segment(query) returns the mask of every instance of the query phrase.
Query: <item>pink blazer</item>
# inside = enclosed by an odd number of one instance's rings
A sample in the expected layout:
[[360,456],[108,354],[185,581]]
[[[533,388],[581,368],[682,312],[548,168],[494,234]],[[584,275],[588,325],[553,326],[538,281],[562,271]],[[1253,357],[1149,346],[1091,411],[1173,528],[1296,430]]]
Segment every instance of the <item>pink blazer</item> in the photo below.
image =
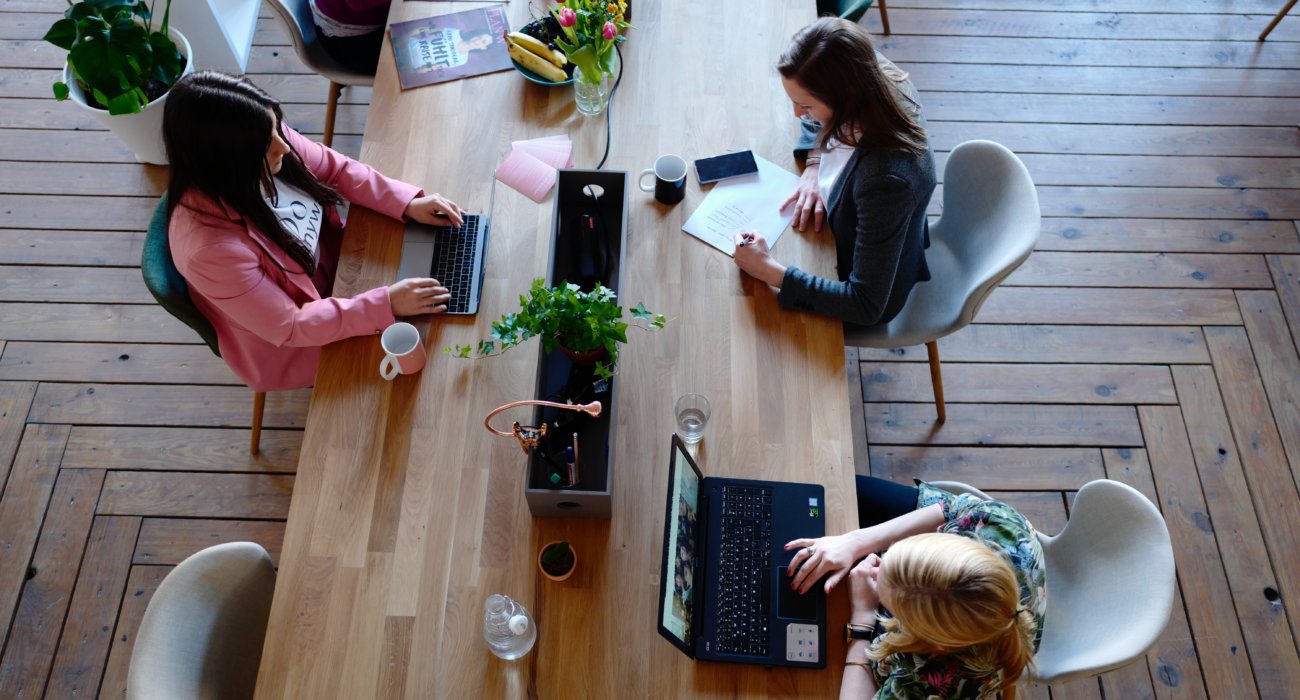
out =
[[[312,386],[322,345],[348,337],[378,333],[394,322],[387,287],[376,288],[349,299],[332,297],[322,299],[310,275],[274,242],[248,225],[236,211],[193,190],[181,198],[169,223],[169,237],[174,263],[190,287],[190,295],[198,308],[215,328],[222,357],[238,377],[257,392]],[[312,173],[351,202],[401,220],[410,201],[423,193],[419,188],[382,175],[374,169],[312,141],[285,127],[286,140]],[[327,229],[340,230],[342,222],[334,207],[326,207]],[[326,236],[322,234],[322,267],[325,263]]]

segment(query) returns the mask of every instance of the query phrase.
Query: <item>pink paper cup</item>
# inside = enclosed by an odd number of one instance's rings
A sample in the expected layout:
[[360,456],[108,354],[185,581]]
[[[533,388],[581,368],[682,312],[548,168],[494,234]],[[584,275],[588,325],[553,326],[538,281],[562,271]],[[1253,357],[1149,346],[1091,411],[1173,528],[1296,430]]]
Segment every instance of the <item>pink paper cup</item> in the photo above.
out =
[[381,335],[381,346],[386,354],[379,367],[382,378],[390,381],[400,374],[412,374],[418,372],[424,367],[426,360],[426,352],[418,331],[412,324],[399,322],[388,327]]

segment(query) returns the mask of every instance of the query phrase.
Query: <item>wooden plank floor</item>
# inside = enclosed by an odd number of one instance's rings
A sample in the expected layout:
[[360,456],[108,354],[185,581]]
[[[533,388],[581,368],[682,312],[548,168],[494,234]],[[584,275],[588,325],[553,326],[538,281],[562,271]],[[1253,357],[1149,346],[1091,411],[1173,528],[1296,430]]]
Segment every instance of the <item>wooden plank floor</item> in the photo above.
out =
[[[1264,45],[1253,41],[1283,0],[890,0],[892,37],[881,37],[881,49],[911,73],[924,98],[940,168],[955,144],[978,137],[1000,141],[1021,155],[1039,186],[1044,218],[1038,252],[993,295],[974,326],[940,342],[950,404],[948,424],[935,429],[923,351],[846,351],[859,425],[859,470],[891,478],[959,479],[981,486],[1021,508],[1046,532],[1060,530],[1079,486],[1102,476],[1132,484],[1161,506],[1171,530],[1180,574],[1175,615],[1146,661],[1089,681],[1028,689],[1030,698],[1294,698],[1300,683],[1300,616],[1288,607],[1300,594],[1300,48],[1300,14],[1284,20]],[[278,556],[309,391],[271,394],[259,459],[246,453],[251,395],[190,331],[149,302],[137,269],[146,220],[167,178],[165,168],[134,164],[128,151],[76,108],[47,98],[63,58],[38,39],[65,5],[58,0],[10,0],[0,10],[0,479],[0,698],[122,697],[135,629],[153,591],[172,566],[197,549],[222,541],[253,539]],[[248,72],[284,103],[288,120],[308,133],[321,131],[326,83],[295,60],[284,30],[264,10]],[[337,147],[357,154],[370,91],[349,88],[339,109]],[[873,8],[863,22],[879,37],[879,16]]]

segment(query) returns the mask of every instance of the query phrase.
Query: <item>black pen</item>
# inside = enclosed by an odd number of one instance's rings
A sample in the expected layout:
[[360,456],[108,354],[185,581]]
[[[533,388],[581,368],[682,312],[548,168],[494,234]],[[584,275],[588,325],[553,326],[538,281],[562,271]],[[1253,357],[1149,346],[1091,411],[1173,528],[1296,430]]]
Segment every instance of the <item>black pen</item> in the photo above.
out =
[[738,245],[738,247],[745,247],[752,243],[755,239],[753,234],[743,234],[743,239]]

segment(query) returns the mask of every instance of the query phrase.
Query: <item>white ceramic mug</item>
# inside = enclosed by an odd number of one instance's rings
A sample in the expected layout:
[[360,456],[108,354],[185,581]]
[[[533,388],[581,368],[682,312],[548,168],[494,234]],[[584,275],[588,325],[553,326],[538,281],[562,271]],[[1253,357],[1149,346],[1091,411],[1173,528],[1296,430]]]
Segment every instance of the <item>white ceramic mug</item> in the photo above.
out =
[[[657,157],[653,168],[643,170],[638,179],[639,188],[646,192],[654,192],[655,199],[661,203],[668,205],[673,205],[682,201],[685,195],[685,188],[687,176],[687,162],[681,156],[670,154]],[[646,182],[646,175],[654,175],[654,184],[649,186]]]
[[385,329],[381,337],[381,346],[386,354],[379,367],[382,378],[392,381],[398,374],[412,374],[418,372],[424,367],[426,360],[426,352],[418,331],[413,325],[403,322],[397,322]]

